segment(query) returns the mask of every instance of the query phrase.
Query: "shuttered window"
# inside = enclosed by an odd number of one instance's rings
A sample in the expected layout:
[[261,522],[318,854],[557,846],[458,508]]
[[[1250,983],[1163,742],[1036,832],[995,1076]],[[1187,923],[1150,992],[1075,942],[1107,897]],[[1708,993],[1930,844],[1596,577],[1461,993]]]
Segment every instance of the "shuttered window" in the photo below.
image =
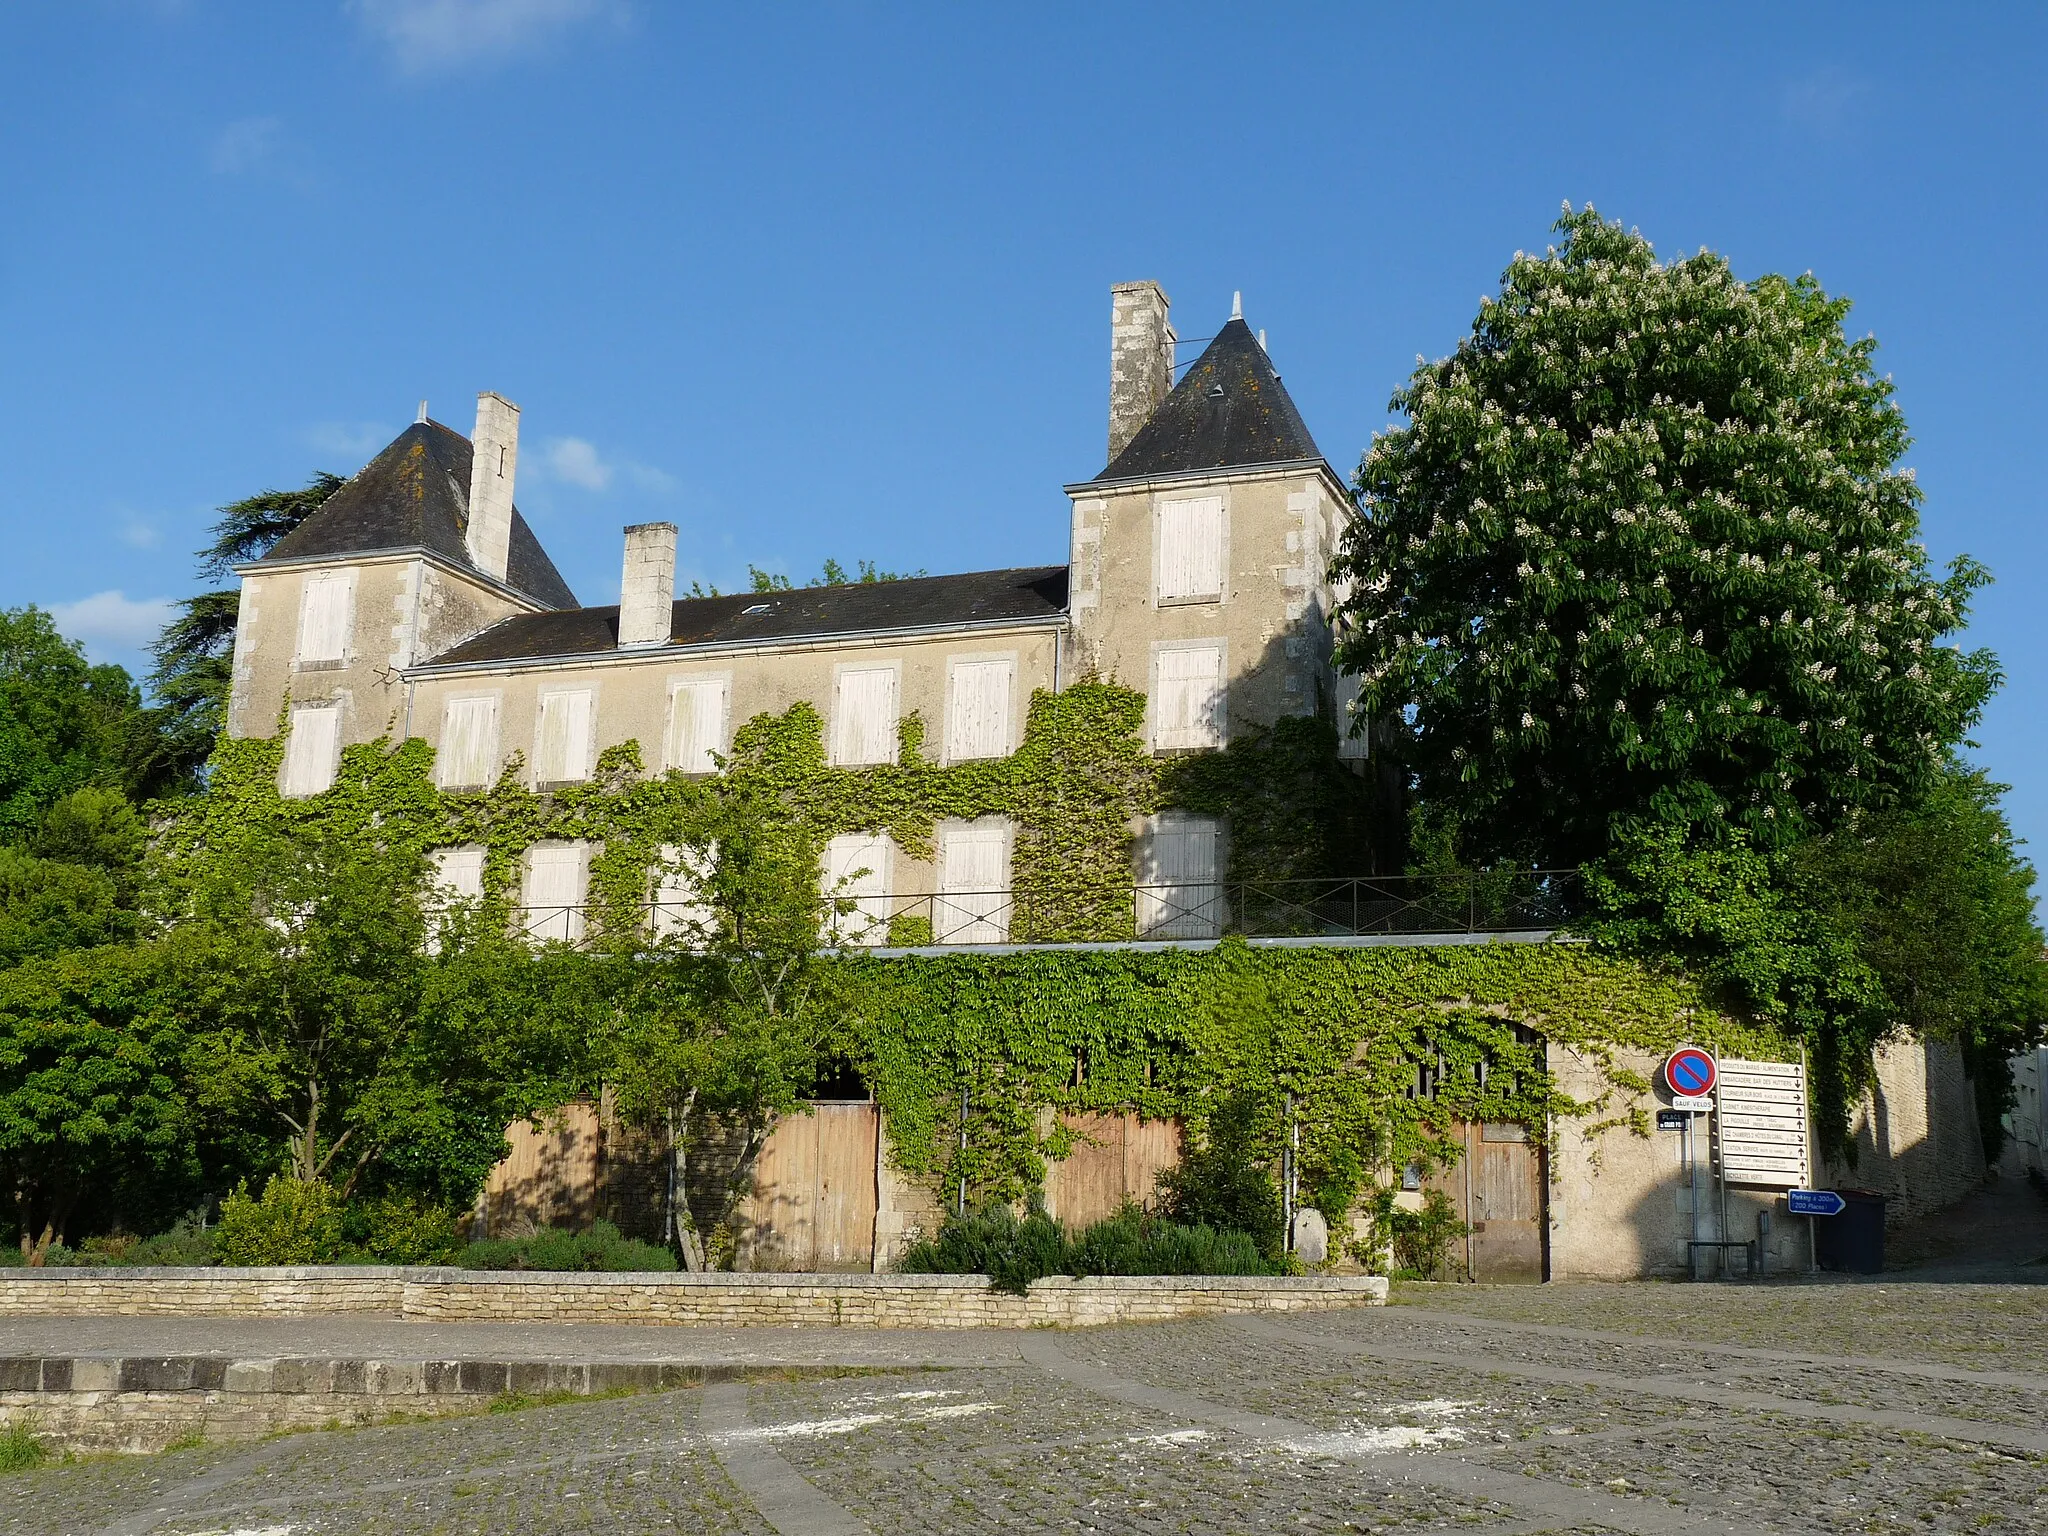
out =
[[1168,812],[1152,819],[1138,841],[1136,915],[1139,934],[1147,938],[1214,938],[1221,934],[1225,912],[1219,869],[1220,825],[1215,819]]
[[894,668],[848,669],[838,673],[834,731],[834,761],[843,767],[895,762],[897,745],[897,675]]
[[1158,598],[1163,602],[1220,599],[1223,586],[1223,498],[1213,496],[1162,502],[1158,515]]
[[1156,684],[1153,701],[1155,749],[1163,750],[1221,747],[1227,737],[1222,647],[1205,645],[1162,649],[1156,653]]
[[334,705],[305,705],[292,708],[280,785],[281,793],[287,796],[300,797],[318,794],[329,788],[333,782],[337,760],[340,710]]
[[656,935],[692,945],[708,938],[716,925],[716,913],[703,894],[715,866],[717,851],[715,844],[703,847],[664,845],[660,851],[660,863],[654,874],[652,897],[652,928]]
[[672,693],[668,767],[690,774],[708,774],[716,771],[715,755],[727,751],[728,681],[722,678],[693,680],[675,685]]
[[436,850],[433,856],[434,868],[433,884],[436,895],[443,901],[472,901],[482,897],[486,850],[482,847],[462,846]]
[[585,928],[583,908],[587,890],[588,844],[581,842],[536,844],[527,850],[521,915],[523,932],[537,940],[576,943],[584,937]]
[[426,946],[429,953],[439,954],[441,948],[442,933],[451,910],[460,905],[477,902],[483,894],[483,876],[486,851],[482,847],[463,846],[435,850],[432,855],[432,875],[425,905],[428,924]]
[[347,659],[352,627],[355,574],[352,570],[315,573],[307,578],[302,589],[296,662],[302,666],[342,663]]
[[831,839],[827,846],[822,888],[828,898],[851,898],[853,903],[851,910],[830,914],[826,925],[829,941],[846,944],[880,944],[886,939],[888,922],[886,895],[891,871],[891,842],[885,834],[846,834]]
[[444,788],[470,788],[488,785],[495,779],[499,762],[497,701],[494,697],[451,699],[446,704],[438,761],[440,785]]
[[1009,829],[1001,824],[949,827],[941,833],[941,889],[934,901],[934,937],[937,942],[956,944],[1005,942],[1011,901],[1009,873]]
[[947,755],[950,762],[1006,756],[1011,749],[1010,726],[1014,663],[1008,658],[953,662],[950,671]]
[[535,782],[541,785],[581,782],[590,776],[593,742],[593,694],[588,690],[548,692],[541,695],[537,730]]
[[1336,682],[1336,726],[1339,736],[1338,757],[1347,760],[1367,760],[1370,756],[1370,742],[1365,730],[1367,722],[1358,709],[1361,692],[1361,677],[1355,673],[1339,673]]

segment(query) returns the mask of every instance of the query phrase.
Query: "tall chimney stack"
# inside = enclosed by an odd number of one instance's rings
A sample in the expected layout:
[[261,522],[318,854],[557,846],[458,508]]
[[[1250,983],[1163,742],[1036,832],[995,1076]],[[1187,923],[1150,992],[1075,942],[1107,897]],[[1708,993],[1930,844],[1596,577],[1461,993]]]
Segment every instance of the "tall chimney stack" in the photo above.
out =
[[620,648],[667,644],[671,634],[678,536],[676,524],[657,522],[626,527],[618,635]]
[[1109,459],[1113,462],[1172,390],[1175,334],[1168,320],[1170,301],[1158,283],[1150,280],[1113,285],[1111,379],[1108,442]]
[[487,575],[499,581],[506,580],[513,510],[513,498],[518,446],[520,408],[492,391],[479,394],[475,431],[472,438],[473,453],[466,540],[472,562]]

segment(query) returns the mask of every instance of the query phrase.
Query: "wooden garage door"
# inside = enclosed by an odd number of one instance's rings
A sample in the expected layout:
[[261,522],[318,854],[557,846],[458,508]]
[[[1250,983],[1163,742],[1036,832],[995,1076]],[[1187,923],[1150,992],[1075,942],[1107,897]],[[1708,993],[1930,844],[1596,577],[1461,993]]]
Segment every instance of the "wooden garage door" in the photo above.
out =
[[749,1259],[753,1269],[801,1272],[866,1271],[872,1268],[876,1196],[877,1109],[873,1102],[819,1102],[810,1106],[811,1113],[787,1116],[773,1130],[757,1164],[750,1210],[752,1227]]

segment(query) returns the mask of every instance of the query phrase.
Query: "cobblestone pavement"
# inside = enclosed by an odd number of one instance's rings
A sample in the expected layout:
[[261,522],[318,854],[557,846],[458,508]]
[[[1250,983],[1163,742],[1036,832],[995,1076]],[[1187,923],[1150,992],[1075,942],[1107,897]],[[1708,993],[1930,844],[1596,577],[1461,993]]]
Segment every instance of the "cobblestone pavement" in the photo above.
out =
[[[861,1374],[719,1384],[709,1388],[61,1465],[0,1478],[0,1533],[173,1536],[219,1533],[750,1533],[837,1536],[1001,1532],[1471,1532],[1478,1536],[1947,1532],[2018,1536],[2048,1531],[2048,1287],[1857,1284],[1820,1286],[1404,1287],[1388,1309],[1096,1330],[956,1337],[941,1359],[925,1340],[846,1331],[730,1339],[664,1329],[665,1355],[865,1366]],[[435,1353],[463,1344],[462,1330],[438,1329]],[[620,1334],[607,1351],[649,1343]]]

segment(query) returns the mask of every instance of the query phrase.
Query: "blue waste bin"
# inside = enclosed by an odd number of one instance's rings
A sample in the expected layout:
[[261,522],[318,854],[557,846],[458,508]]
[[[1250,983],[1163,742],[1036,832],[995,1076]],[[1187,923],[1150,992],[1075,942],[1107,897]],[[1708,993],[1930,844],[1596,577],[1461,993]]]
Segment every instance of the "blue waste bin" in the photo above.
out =
[[1839,1273],[1880,1274],[1884,1268],[1885,1196],[1871,1191],[1843,1189],[1836,1191],[1845,1201],[1845,1210],[1832,1217],[1816,1217],[1816,1255],[1819,1266]]

